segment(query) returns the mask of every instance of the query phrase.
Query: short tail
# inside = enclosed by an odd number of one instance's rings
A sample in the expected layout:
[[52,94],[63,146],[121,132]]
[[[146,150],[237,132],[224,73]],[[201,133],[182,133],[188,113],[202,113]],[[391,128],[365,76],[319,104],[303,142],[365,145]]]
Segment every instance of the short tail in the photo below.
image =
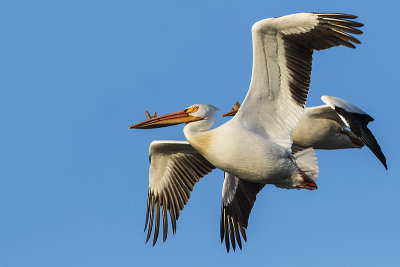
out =
[[303,181],[303,184],[298,187],[302,188],[310,189],[312,190],[317,188],[315,181],[317,180],[319,171],[317,159],[313,148],[308,148],[297,152],[293,155],[295,159],[297,165],[301,171],[302,173],[299,174]]

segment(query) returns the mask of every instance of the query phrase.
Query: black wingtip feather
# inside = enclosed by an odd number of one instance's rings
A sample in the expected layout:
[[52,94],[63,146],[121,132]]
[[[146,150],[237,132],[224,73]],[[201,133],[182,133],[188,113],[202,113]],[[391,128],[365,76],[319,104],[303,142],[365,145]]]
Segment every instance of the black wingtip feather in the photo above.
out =
[[230,247],[229,238],[228,227],[229,229],[228,224],[227,222],[228,218],[227,216],[226,216],[224,216],[224,222],[225,238],[225,242],[227,251],[229,254]]
[[358,18],[358,16],[349,14],[337,13],[313,13],[319,15],[326,17],[333,18],[339,18],[350,19],[354,19]]
[[151,199],[151,208],[150,219],[148,228],[148,232],[146,240],[146,244],[150,238],[152,230],[153,223],[154,217],[155,201],[155,197],[151,194],[150,193]]
[[158,238],[159,231],[160,219],[160,202],[157,196],[156,203],[157,201],[156,209],[155,230],[153,240],[153,247],[156,243]]
[[350,127],[350,129],[373,153],[383,165],[387,169],[386,159],[382,151],[380,146],[371,131],[367,127],[368,123],[374,120],[369,114],[361,113],[349,112],[343,108],[335,106],[334,110],[344,118]]
[[168,200],[164,191],[163,196],[162,210],[163,220],[163,243],[165,242],[167,238],[168,228],[167,208],[168,204]]
[[148,199],[147,204],[146,215],[145,226],[144,231],[145,233],[148,223],[149,216],[150,204],[150,190],[148,193]]
[[360,138],[363,142],[373,153],[383,165],[387,171],[387,169],[388,169],[386,161],[386,158],[383,153],[377,141],[371,131],[366,127],[363,127],[359,130],[361,130],[361,136]]
[[222,203],[220,222],[220,231],[221,245],[224,239],[224,232],[225,234],[224,227],[224,212],[223,203]]

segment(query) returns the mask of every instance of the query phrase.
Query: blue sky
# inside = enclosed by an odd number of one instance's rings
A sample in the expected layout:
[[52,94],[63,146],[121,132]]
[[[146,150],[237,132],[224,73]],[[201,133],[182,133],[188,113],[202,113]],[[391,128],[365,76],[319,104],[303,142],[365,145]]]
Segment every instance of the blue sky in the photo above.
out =
[[[222,266],[250,264],[272,266],[400,266],[399,168],[398,143],[399,53],[398,4],[393,1],[223,1],[15,1],[0,2],[1,55],[0,66],[1,173],[0,184],[0,266],[160,266]],[[144,110],[161,114],[180,110],[194,103],[211,103],[226,113],[236,100],[243,101],[250,81],[252,56],[250,27],[260,19],[305,11],[349,13],[359,15],[359,21],[365,24],[362,44],[356,50],[337,48],[315,53],[311,86],[308,105],[321,105],[320,95],[326,94],[341,97],[357,105],[376,119],[370,126],[387,158],[389,170],[385,170],[369,150],[318,151],[320,171],[318,182],[319,189],[314,191],[291,191],[267,187],[259,195],[251,216],[244,250],[227,254],[224,245],[219,244],[219,217],[223,172],[214,171],[197,184],[190,200],[179,218],[176,236],[169,235],[166,243],[159,242],[155,247],[144,243],[146,237],[143,232],[148,184],[148,146],[153,139],[183,140],[182,126],[143,131],[129,131],[128,126],[145,118]],[[227,121],[219,117],[217,124]]]

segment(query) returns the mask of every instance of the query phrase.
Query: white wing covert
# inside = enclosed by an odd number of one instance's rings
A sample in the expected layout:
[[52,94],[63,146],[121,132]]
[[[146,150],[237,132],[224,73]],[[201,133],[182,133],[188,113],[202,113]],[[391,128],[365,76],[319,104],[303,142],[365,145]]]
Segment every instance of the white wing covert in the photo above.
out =
[[344,127],[345,125],[342,120],[339,116],[332,108],[327,105],[320,105],[322,106],[307,107],[305,108],[305,112],[308,117],[312,118],[323,119],[327,119],[336,121],[342,125]]
[[149,186],[147,208],[146,214],[145,231],[148,225],[147,242],[150,238],[153,226],[154,216],[156,216],[155,221],[155,229],[153,241],[153,247],[158,239],[160,220],[160,209],[162,210],[163,224],[163,242],[167,239],[168,224],[167,211],[169,211],[173,233],[174,235],[176,231],[176,220],[179,218],[180,212],[184,207],[190,197],[190,192],[195,184],[204,176],[216,168],[211,164],[202,156],[186,141],[153,141],[150,145],[149,151],[150,163]]
[[300,119],[305,105],[309,89],[313,50],[320,50],[341,45],[351,48],[356,48],[352,43],[360,44],[359,40],[348,34],[359,34],[363,32],[355,28],[364,26],[360,23],[348,19],[358,18],[352,15],[331,13],[301,13],[286,16],[262,20],[254,24],[252,28],[253,48],[253,69],[250,87],[245,99],[237,114],[232,120],[238,122],[243,126],[257,131],[282,146],[290,149],[291,145],[290,134]]

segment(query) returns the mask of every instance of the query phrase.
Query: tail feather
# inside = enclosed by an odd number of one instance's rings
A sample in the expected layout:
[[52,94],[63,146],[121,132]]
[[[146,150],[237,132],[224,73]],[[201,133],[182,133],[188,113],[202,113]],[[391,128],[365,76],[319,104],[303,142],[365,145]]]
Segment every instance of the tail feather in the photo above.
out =
[[293,155],[295,159],[297,165],[303,173],[314,181],[318,178],[319,169],[316,155],[313,148],[308,148],[297,152]]

